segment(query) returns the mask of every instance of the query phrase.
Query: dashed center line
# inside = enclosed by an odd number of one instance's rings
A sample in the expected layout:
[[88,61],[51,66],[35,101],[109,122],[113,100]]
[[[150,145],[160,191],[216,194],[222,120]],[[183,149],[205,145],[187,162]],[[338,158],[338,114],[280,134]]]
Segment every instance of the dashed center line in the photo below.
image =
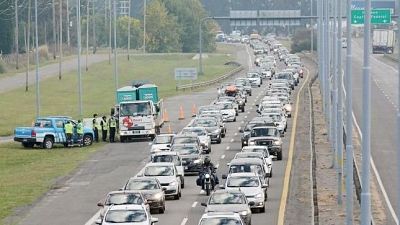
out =
[[228,146],[227,145],[226,150],[229,150],[230,148],[230,146]]
[[232,142],[234,142],[234,139],[229,140]]
[[[221,155],[221,159],[224,159],[225,157],[225,155]],[[229,145],[227,148],[228,150]]]
[[196,207],[198,203],[196,200],[192,205],[192,208]]
[[[234,136],[237,136],[238,134],[239,133],[234,133]],[[239,127],[239,129],[240,129],[240,128]]]
[[188,219],[186,216],[182,221],[180,225],[185,225],[187,223]]

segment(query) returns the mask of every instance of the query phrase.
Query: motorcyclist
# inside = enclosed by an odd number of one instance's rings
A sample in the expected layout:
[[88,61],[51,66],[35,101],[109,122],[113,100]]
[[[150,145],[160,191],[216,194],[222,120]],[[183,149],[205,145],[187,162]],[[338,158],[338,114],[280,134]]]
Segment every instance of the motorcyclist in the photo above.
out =
[[216,185],[220,183],[216,174],[216,168],[212,162],[209,156],[206,156],[203,162],[199,175],[199,176],[197,184],[203,188],[201,189],[205,189],[204,182],[204,177],[206,173],[210,172],[213,189],[215,186]]

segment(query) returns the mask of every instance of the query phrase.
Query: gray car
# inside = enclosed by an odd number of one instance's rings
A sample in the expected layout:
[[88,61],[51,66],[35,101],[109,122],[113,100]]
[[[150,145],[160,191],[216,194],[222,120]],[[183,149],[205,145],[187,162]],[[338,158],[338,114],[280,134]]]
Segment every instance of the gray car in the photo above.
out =
[[217,119],[216,119],[212,117],[200,117],[202,118],[198,118],[194,119],[190,125],[192,127],[202,127],[206,128],[208,132],[212,142],[216,142],[216,143],[220,144],[222,140],[220,139],[222,138],[221,133],[221,128],[218,123]]
[[212,212],[229,212],[238,213],[243,221],[244,221],[246,225],[251,225],[251,217],[252,215],[249,203],[246,197],[241,191],[237,190],[216,190],[210,197],[206,203],[201,203],[201,205],[206,207],[205,213]]

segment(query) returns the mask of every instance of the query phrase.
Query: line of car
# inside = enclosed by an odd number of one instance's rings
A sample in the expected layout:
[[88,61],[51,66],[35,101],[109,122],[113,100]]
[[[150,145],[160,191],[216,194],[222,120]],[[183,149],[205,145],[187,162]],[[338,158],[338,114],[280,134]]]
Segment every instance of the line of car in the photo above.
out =
[[[210,195],[207,203],[200,204],[206,207],[205,212],[199,221],[199,225],[223,225],[227,224],[240,225],[250,225],[252,212],[265,212],[265,206],[268,196],[267,190],[273,173],[273,158],[282,159],[282,142],[281,137],[285,134],[287,126],[287,119],[290,115],[291,108],[290,97],[291,92],[298,83],[295,72],[299,78],[300,69],[284,72],[291,75],[280,76],[281,72],[268,75],[262,65],[271,65],[260,63],[258,69],[250,71],[246,76],[221,85],[218,89],[218,97],[209,105],[200,107],[196,116],[177,134],[161,134],[156,136],[150,144],[150,161],[133,177],[129,178],[120,190],[111,192],[97,205],[102,208],[96,224],[113,224],[117,223],[149,225],[159,222],[157,218],[152,217],[152,213],[164,213],[166,209],[166,198],[180,199],[185,185],[185,175],[196,174],[200,171],[205,155],[211,153],[213,144],[220,144],[227,132],[225,122],[235,122],[237,116],[245,111],[248,96],[252,96],[252,88],[265,87],[265,96],[257,106],[259,115],[247,122],[244,128],[240,129],[242,133],[242,148],[228,164],[228,174],[223,174],[222,178],[226,181]],[[251,47],[258,44],[271,46],[272,39],[265,42],[250,40]],[[274,51],[268,51],[275,59],[279,54]],[[271,59],[264,52],[261,56]],[[262,86],[269,78],[268,85]]]

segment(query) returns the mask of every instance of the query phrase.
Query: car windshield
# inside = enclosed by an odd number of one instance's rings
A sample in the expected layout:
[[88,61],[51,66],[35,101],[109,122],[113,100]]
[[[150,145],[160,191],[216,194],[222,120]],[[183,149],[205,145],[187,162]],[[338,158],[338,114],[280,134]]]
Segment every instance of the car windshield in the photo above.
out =
[[243,194],[239,193],[215,193],[210,197],[209,204],[245,204],[245,200]]
[[197,142],[197,137],[176,137],[175,139],[174,137],[173,144],[196,144]]
[[258,158],[262,159],[263,157],[257,154],[238,154],[234,157],[237,158]]
[[222,105],[222,107],[220,108],[225,109],[233,109],[233,107],[231,103],[218,103],[218,105]]
[[201,220],[200,225],[242,225],[242,224],[238,219],[232,218],[205,218]]
[[230,187],[258,187],[259,185],[259,178],[257,177],[230,177],[227,182],[227,186]]
[[156,155],[152,157],[152,162],[171,162],[175,164],[176,166],[180,166],[180,164],[179,157],[176,155]]
[[207,132],[205,130],[201,129],[185,129],[187,128],[183,129],[182,133],[184,134],[188,133],[189,134],[193,133],[199,136],[206,136],[207,134]]
[[144,210],[111,210],[107,212],[105,219],[106,222],[111,223],[127,223],[138,222],[142,222],[146,221],[147,217],[147,216]]
[[195,120],[193,124],[197,126],[204,127],[213,127],[217,126],[217,122],[213,120],[209,119],[197,119],[199,120]]
[[252,129],[250,133],[251,137],[259,137],[263,136],[262,137],[266,136],[270,137],[272,136],[276,136],[276,129],[272,128],[255,128],[253,129]]
[[262,115],[270,118],[274,121],[277,122],[281,120],[281,116],[276,114],[264,114],[266,115]]
[[171,141],[173,137],[174,136],[156,136],[156,138],[154,140],[154,144],[167,144],[171,143]]
[[173,149],[173,151],[175,151],[179,153],[181,155],[198,154],[199,154],[199,151],[197,147],[195,146],[174,146]]
[[144,176],[172,176],[174,175],[174,171],[173,167],[169,166],[149,166],[145,168]]
[[134,103],[121,103],[120,106],[120,116],[146,116],[151,114],[151,106],[149,102],[139,102]]
[[44,128],[42,127],[46,128],[50,128],[52,127],[52,123],[51,120],[43,119],[40,119],[36,120],[36,121],[34,125],[34,127],[39,127]]
[[143,202],[143,200],[140,194],[138,193],[119,193],[117,194],[110,194],[107,199],[105,205],[117,205],[136,204],[142,204]]
[[250,172],[254,173],[255,172],[258,174],[262,174],[262,170],[260,165],[242,164],[244,165],[231,165],[229,171],[229,173],[237,173]]
[[258,74],[254,73],[251,73],[247,74],[247,77],[250,78],[258,78],[259,77]]
[[261,148],[245,148],[241,150],[244,152],[254,152],[263,153],[261,154],[265,155],[267,151],[265,150],[267,149]]
[[152,190],[159,189],[157,182],[152,180],[132,180],[131,182],[130,180],[125,189],[130,190]]

